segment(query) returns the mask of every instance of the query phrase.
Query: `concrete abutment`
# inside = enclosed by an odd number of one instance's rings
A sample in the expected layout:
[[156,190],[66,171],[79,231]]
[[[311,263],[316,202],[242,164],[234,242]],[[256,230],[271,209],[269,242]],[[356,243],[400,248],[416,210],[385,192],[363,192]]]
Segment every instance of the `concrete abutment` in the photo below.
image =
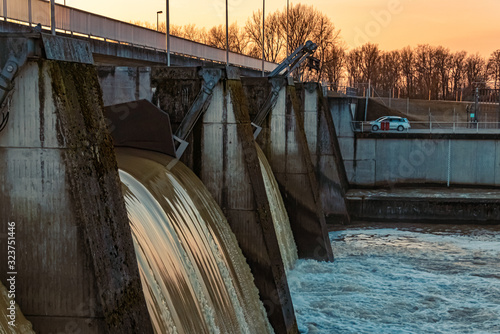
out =
[[[7,106],[11,115],[7,126],[0,134],[0,183],[2,188],[0,204],[1,234],[7,233],[7,221],[16,222],[16,281],[17,289],[16,300],[27,319],[31,321],[37,333],[67,332],[69,328],[86,333],[129,332],[152,333],[140,280],[125,207],[121,193],[112,143],[106,130],[102,112],[102,101],[97,75],[93,66],[80,64],[40,60],[28,62],[21,70],[16,79],[10,102]],[[8,270],[2,265],[0,280],[5,283]],[[0,238],[0,247],[7,250],[7,238]]]

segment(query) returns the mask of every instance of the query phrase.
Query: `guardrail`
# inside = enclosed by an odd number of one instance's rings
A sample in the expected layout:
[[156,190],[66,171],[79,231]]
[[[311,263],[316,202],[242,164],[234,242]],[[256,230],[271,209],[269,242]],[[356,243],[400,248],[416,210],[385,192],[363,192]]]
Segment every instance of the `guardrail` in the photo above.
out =
[[465,134],[468,133],[496,133],[500,134],[500,122],[418,122],[414,121],[410,122],[411,128],[400,131],[395,129],[387,130],[381,130],[373,131],[370,122],[372,121],[351,121],[351,127],[353,132],[376,133],[385,133],[389,132],[396,133],[400,132],[405,133],[407,132],[412,133],[461,133]]
[[[106,17],[70,7],[56,4],[55,9],[55,25],[57,30],[73,34],[129,45],[158,50],[166,50],[166,37],[164,33]],[[44,27],[50,27],[50,2],[41,0],[2,0],[0,7],[0,16],[6,20],[12,20],[31,25],[40,23]],[[226,63],[226,51],[206,45],[170,35],[170,53],[223,63]],[[262,70],[262,60],[233,52],[229,52],[229,63],[238,66]],[[278,65],[267,60],[264,64],[264,69],[270,72]]]

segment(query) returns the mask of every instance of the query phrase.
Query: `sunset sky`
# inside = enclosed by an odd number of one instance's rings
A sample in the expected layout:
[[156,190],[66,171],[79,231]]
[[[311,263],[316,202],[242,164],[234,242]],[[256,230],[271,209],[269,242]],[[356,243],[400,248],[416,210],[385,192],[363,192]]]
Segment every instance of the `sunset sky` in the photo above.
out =
[[[490,0],[469,1],[462,0],[302,0],[301,3],[311,5],[329,16],[336,27],[341,30],[341,35],[349,48],[356,47],[368,41],[378,44],[382,50],[390,50],[421,44],[442,45],[454,51],[464,50],[470,53],[478,52],[485,57],[489,56],[493,51],[500,48],[500,0]],[[67,5],[125,21],[136,20],[156,22],[156,11],[163,10],[159,20],[165,22],[166,2],[161,0],[66,0]],[[170,0],[170,22],[176,25],[195,24],[199,27],[210,27],[225,23],[225,0]],[[262,8],[263,1],[247,0],[229,0],[229,23],[236,21],[241,27],[252,12]],[[266,0],[266,14],[286,7],[286,0]]]

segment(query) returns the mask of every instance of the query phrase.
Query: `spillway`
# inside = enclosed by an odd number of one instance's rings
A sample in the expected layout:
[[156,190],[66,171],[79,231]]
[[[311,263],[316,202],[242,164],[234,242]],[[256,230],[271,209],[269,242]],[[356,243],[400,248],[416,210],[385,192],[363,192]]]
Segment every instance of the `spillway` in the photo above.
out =
[[273,333],[259,297],[249,268],[222,212],[199,179],[186,166],[174,159],[158,153],[129,149],[116,149],[117,157],[126,205],[131,224],[133,238],[144,291],[154,329],[158,333]]
[[[32,324],[26,319],[17,304],[13,305],[11,304],[11,300],[12,300],[9,296],[9,291],[0,281],[0,333],[5,334],[31,334],[35,333],[32,328]],[[14,315],[14,318],[9,318],[9,315]],[[10,325],[14,323],[15,326]]]
[[256,144],[257,151],[265,185],[267,195],[269,202],[274,225],[279,244],[281,254],[284,266],[287,271],[293,269],[294,265],[298,258],[297,249],[291,228],[289,218],[282,198],[279,189],[278,185],[268,161],[261,148]]

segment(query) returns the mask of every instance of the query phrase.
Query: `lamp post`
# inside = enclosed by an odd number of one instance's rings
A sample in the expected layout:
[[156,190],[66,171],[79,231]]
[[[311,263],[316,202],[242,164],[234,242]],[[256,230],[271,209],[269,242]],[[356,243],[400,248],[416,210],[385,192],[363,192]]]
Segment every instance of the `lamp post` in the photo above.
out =
[[229,65],[229,47],[228,26],[228,0],[226,0],[226,65]]
[[263,0],[263,12],[262,16],[263,20],[262,27],[262,77],[266,76],[265,75],[264,70],[264,65],[265,59],[264,61],[265,54],[264,50],[265,42],[265,0]]
[[50,2],[51,22],[51,33],[52,35],[56,35],[55,26],[56,23],[55,18],[55,0],[51,0]]
[[287,46],[287,51],[286,53],[288,58],[289,54],[289,0],[287,0],[287,7],[286,22],[287,28],[286,26],[286,30],[287,42],[286,40]]
[[169,24],[170,20],[169,19],[169,0],[166,0],[166,35],[167,53],[167,66],[170,66],[170,41]]
[[157,11],[157,31],[159,31],[159,14],[161,14],[164,12],[162,11]]

